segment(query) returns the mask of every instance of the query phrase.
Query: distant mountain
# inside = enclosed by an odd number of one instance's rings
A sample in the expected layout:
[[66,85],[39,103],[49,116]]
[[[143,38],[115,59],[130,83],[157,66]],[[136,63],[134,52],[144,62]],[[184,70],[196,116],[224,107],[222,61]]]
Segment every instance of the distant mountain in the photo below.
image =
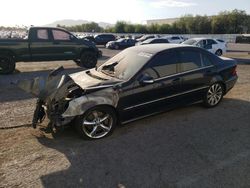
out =
[[[59,23],[59,25],[70,26],[79,25],[89,23],[92,21],[82,20],[78,20],[66,19],[64,20],[59,20],[49,24],[44,25],[50,27],[54,27],[58,25]],[[99,25],[100,26],[104,28],[108,27],[113,26],[112,24],[104,22],[100,22],[98,23]]]

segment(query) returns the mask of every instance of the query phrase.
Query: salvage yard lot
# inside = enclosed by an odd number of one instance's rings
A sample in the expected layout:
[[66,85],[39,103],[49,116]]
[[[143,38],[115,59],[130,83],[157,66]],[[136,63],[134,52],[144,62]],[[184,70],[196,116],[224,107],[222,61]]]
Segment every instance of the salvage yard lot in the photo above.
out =
[[[19,79],[30,78],[47,74],[51,70],[60,65],[64,66],[69,73],[82,70],[71,61],[59,62],[45,62],[17,63],[17,72],[13,75],[0,76],[0,187],[111,187],[116,187],[121,184],[127,187],[198,187],[250,187],[250,181],[250,61],[247,53],[229,53],[225,56],[234,57],[240,60],[237,70],[239,79],[236,85],[225,97],[221,104],[215,108],[209,109],[204,108],[199,104],[181,108],[118,127],[111,137],[95,141],[85,141],[78,137],[74,130],[70,128],[62,132],[55,134],[46,133],[38,129],[34,130],[30,126],[35,103],[36,100],[16,87],[12,83]],[[101,48],[104,56],[99,62],[100,64],[119,52]],[[41,126],[45,127],[49,122],[45,121]]]

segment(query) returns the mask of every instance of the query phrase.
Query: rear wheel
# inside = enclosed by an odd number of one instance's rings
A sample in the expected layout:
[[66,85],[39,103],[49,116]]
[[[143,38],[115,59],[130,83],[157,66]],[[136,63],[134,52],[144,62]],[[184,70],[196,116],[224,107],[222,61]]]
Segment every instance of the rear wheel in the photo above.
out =
[[116,114],[112,108],[103,106],[99,106],[93,108],[89,110],[83,115],[76,118],[75,125],[77,129],[77,130],[84,139],[92,140],[95,139],[99,139],[107,136],[111,134],[113,131],[117,123],[117,119]]
[[222,55],[222,51],[223,50],[219,49],[215,52],[215,55],[220,56]]
[[88,51],[87,52],[83,52],[80,58],[80,63],[78,64],[82,67],[88,68],[92,68],[96,66],[97,60],[97,56],[94,52]]
[[0,54],[0,74],[9,74],[14,72],[15,70],[15,63],[14,59],[11,55],[5,54]]
[[214,107],[219,104],[223,97],[223,87],[221,83],[215,83],[211,85],[207,91],[205,96],[204,97],[204,103],[206,107]]

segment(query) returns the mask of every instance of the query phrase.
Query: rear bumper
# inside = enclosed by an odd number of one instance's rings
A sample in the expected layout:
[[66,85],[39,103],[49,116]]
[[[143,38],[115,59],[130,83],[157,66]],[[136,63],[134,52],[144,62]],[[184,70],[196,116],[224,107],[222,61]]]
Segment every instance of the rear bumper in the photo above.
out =
[[237,82],[238,76],[237,75],[233,77],[226,81],[225,83],[226,89],[225,87],[226,91],[225,93],[226,93],[233,88],[236,82]]

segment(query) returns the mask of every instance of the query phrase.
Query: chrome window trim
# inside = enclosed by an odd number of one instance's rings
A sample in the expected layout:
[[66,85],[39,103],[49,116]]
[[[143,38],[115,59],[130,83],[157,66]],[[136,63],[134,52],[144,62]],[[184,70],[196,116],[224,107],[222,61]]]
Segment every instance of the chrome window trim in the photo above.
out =
[[187,91],[177,94],[172,95],[170,96],[164,97],[150,101],[143,103],[128,107],[127,107],[122,110],[126,110],[124,111],[128,110],[138,107],[149,104],[163,100],[170,98],[171,98],[182,95],[189,93],[190,93],[204,89],[206,89],[210,87],[208,86],[205,86],[191,90]]
[[188,73],[189,73],[201,70],[209,68],[214,67],[214,65],[210,65],[208,66],[199,68],[187,71],[181,72],[174,74],[159,78],[155,79],[154,80],[154,81],[158,81],[169,78],[176,76],[181,75]]

